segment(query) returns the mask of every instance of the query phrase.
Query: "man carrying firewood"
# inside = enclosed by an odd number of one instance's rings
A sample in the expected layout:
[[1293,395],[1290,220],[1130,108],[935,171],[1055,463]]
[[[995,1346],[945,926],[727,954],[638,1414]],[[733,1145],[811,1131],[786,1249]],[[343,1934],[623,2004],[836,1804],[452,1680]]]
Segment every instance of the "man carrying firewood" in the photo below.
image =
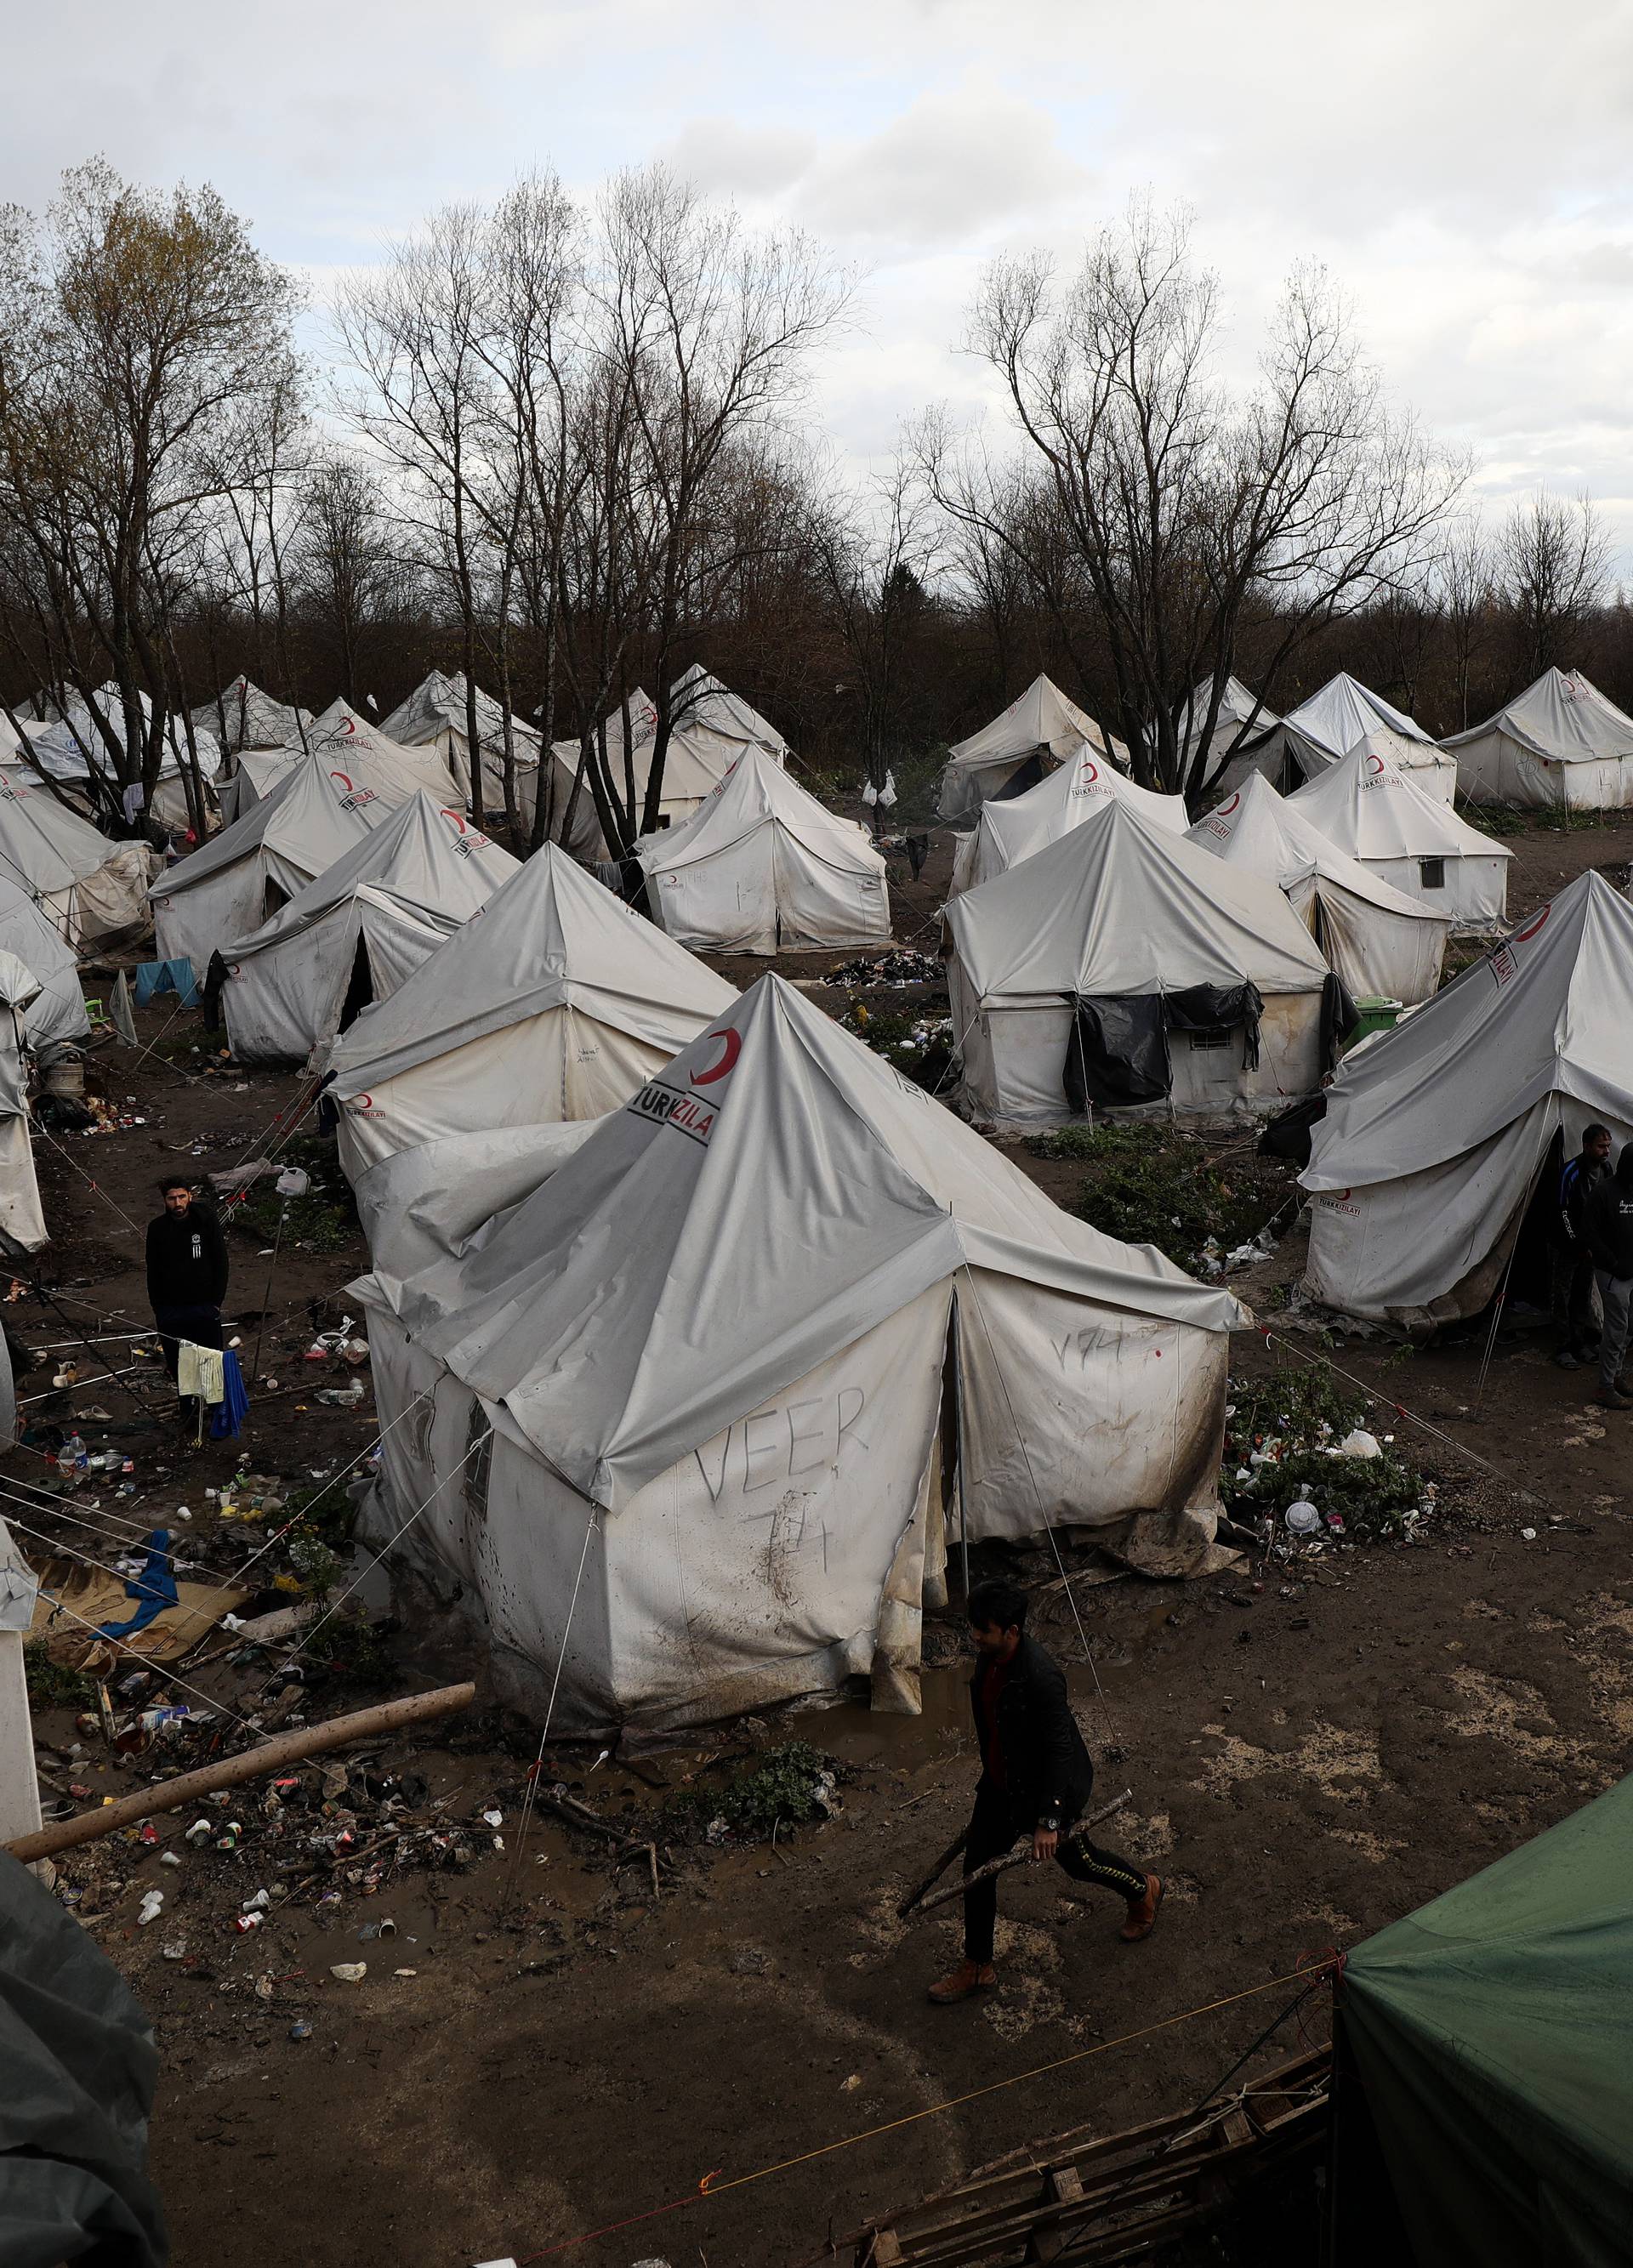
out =
[[[1030,1837],[1033,1862],[1053,1858],[1074,1880],[1101,1884],[1127,1901],[1122,1941],[1136,1943],[1151,1934],[1164,1895],[1163,1881],[1113,1853],[1095,1847],[1072,1830],[1092,1791],[1093,1766],[1069,1706],[1065,1675],[1046,1651],[1023,1633],[1028,1597],[1016,1585],[990,1580],[972,1588],[966,1606],[978,1658],[971,1691],[982,1769],[963,1857],[965,1877],[1010,1849],[1019,1835]],[[996,1984],[993,1958],[998,1885],[990,1876],[964,1890],[964,1958],[955,1970],[928,1988],[931,2001],[950,2006]]]

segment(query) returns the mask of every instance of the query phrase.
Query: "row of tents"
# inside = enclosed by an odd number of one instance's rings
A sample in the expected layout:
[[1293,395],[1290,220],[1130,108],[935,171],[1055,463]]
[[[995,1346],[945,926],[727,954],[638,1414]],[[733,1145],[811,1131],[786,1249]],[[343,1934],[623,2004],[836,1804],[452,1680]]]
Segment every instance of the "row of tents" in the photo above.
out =
[[[1551,668],[1484,723],[1438,742],[1411,718],[1345,672],[1339,674],[1285,716],[1276,716],[1234,675],[1226,680],[1208,741],[1208,770],[1222,766],[1217,790],[1222,800],[1256,774],[1289,796],[1315,781],[1363,741],[1428,795],[1449,806],[1459,794],[1467,803],[1541,808],[1612,809],[1633,805],[1633,720],[1580,673]],[[1127,772],[1128,754],[1043,675],[988,725],[951,749],[942,778],[937,815],[947,825],[974,826],[988,806],[1025,795],[1055,767],[1086,753]],[[1188,762],[1206,731],[1213,686],[1206,681],[1193,691],[1182,738]]]

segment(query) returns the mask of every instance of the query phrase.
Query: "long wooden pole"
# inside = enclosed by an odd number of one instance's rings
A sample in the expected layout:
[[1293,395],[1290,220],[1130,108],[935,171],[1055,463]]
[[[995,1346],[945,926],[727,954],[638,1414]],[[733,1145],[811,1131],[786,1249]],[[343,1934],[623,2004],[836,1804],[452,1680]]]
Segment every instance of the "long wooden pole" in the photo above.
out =
[[[913,1918],[920,1919],[933,1909],[962,1894],[967,1888],[1031,1859],[1031,1842],[1019,1850],[1012,1850],[985,1863],[950,1887],[923,1897]],[[1132,1799],[1132,1790],[1125,1790],[1120,1795],[1077,1822],[1060,1838],[1063,1844],[1070,1841],[1126,1806]]]
[[400,1699],[282,1734],[251,1749],[17,1839],[4,1846],[17,1859],[28,1863],[98,1839],[133,1823],[196,1803],[209,1794],[262,1778],[303,1759],[468,1708],[475,1698],[475,1685],[468,1683]]

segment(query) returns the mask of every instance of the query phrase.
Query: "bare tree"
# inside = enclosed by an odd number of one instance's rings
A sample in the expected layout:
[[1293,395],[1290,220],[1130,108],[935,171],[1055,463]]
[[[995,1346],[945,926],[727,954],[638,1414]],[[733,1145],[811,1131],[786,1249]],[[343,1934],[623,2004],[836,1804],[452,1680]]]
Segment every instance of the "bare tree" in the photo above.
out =
[[900,719],[898,711],[900,670],[905,641],[929,603],[926,585],[937,561],[943,533],[928,499],[900,455],[866,495],[831,504],[813,518],[809,536],[821,564],[847,656],[847,670],[861,700],[864,776],[876,789],[883,787]]
[[1570,501],[1541,490],[1511,509],[1499,541],[1497,575],[1502,597],[1515,625],[1526,676],[1533,679],[1551,666],[1573,666],[1578,644],[1589,617],[1604,600],[1609,579],[1611,541],[1586,492]]
[[1475,667],[1489,644],[1496,590],[1496,569],[1491,548],[1477,513],[1471,513],[1451,526],[1436,568],[1441,616],[1449,649],[1458,731],[1467,729],[1470,722],[1471,692]]
[[361,690],[360,662],[365,638],[401,579],[402,565],[392,551],[384,501],[377,481],[366,461],[338,453],[313,468],[305,482],[290,567],[300,603],[316,623],[333,634],[338,651],[340,690],[347,703],[356,707]]
[[[183,697],[176,683],[168,578],[197,557],[200,531],[232,485],[225,430],[286,379],[294,296],[289,280],[251,245],[242,225],[212,190],[176,188],[167,197],[137,190],[99,160],[63,175],[61,195],[42,220],[11,207],[0,216],[0,522],[29,556],[33,596],[52,659],[79,696],[98,748],[90,770],[151,796]],[[196,826],[203,826],[196,768],[184,767]],[[99,703],[96,685],[111,678],[116,698]]]
[[[931,415],[919,426],[919,459],[935,497],[957,520],[980,522],[1023,559],[1075,660],[1097,722],[1127,744],[1142,783],[1199,799],[1230,753],[1209,753],[1244,616],[1273,603],[1279,636],[1268,660],[1272,674],[1302,637],[1418,571],[1465,473],[1386,406],[1378,378],[1362,362],[1342,302],[1321,270],[1295,271],[1273,316],[1252,393],[1233,395],[1214,368],[1221,309],[1216,279],[1192,263],[1187,213],[1160,215],[1136,199],[1121,224],[1094,239],[1075,276],[1060,289],[1044,257],[999,260],[987,270],[972,312],[970,346],[1000,374],[1024,451],[1020,469],[957,444],[943,418]],[[1097,632],[1105,660],[1096,673],[1087,649]]]

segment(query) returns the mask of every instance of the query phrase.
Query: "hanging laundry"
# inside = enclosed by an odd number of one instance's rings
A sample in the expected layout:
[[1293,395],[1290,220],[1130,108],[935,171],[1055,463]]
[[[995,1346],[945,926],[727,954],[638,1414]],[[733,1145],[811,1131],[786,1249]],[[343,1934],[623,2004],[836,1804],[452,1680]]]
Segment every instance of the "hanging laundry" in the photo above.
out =
[[248,1401],[239,1358],[235,1351],[227,1349],[219,1358],[222,1367],[224,1392],[220,1404],[211,1419],[211,1438],[218,1440],[238,1436],[248,1411]]
[[197,1399],[211,1405],[220,1403],[225,1396],[223,1351],[182,1338],[178,1343],[177,1390],[179,1397]]

